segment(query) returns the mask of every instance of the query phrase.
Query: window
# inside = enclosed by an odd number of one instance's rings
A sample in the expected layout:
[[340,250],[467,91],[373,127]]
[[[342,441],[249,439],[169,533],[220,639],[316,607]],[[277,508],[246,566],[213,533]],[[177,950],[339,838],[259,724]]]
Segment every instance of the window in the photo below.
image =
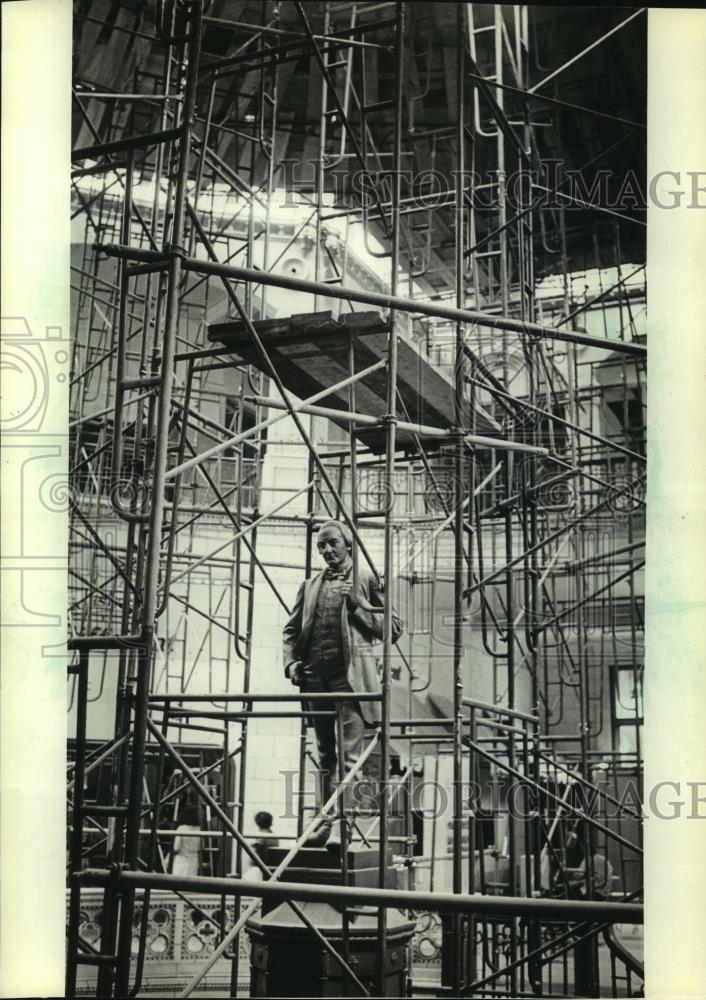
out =
[[613,713],[616,749],[622,752],[636,751],[638,733],[643,723],[642,679],[642,665],[630,663],[613,664]]

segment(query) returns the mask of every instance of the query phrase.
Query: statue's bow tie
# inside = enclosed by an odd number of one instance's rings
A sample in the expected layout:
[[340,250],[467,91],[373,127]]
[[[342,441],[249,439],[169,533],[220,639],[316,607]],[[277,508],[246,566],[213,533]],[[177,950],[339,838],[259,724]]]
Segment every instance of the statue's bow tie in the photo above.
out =
[[343,572],[338,572],[330,570],[326,570],[326,579],[330,581],[341,580],[345,579],[347,574]]

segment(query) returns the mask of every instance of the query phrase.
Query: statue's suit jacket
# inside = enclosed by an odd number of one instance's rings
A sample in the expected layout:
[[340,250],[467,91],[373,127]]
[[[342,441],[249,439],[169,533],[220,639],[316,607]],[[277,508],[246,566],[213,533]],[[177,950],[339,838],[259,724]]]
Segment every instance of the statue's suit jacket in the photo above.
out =
[[[351,689],[356,692],[380,693],[381,688],[375,646],[383,640],[383,614],[369,612],[360,608],[350,611],[344,599],[341,611],[341,631],[345,665]],[[304,581],[300,587],[289,619],[283,631],[283,655],[285,671],[293,661],[306,662],[318,595],[326,569]],[[369,571],[360,568],[354,592],[355,599],[382,608],[383,598],[375,579]],[[380,703],[363,701],[359,705],[363,719],[372,726],[380,721]],[[396,643],[403,631],[403,623],[393,608],[392,619],[392,640]]]

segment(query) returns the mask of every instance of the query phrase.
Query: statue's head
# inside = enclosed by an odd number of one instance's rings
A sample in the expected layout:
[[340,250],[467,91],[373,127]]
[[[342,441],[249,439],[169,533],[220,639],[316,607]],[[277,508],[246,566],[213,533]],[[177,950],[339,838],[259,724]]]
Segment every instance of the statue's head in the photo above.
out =
[[351,533],[347,525],[343,522],[335,520],[329,520],[320,526],[317,536],[317,548],[327,565],[333,569],[341,567],[351,555],[353,542]]

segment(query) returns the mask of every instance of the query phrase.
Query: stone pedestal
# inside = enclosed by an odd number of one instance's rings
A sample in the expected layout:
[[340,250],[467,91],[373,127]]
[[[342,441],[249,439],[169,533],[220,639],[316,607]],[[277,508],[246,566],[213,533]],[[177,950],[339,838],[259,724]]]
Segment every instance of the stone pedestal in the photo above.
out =
[[[287,902],[271,902],[268,907],[264,902],[261,914],[247,923],[246,929],[251,941],[251,997],[338,997],[362,995],[321,942],[302,922]],[[371,995],[380,996],[377,966],[377,908],[357,905],[347,908],[347,935],[350,967]],[[407,997],[408,960],[408,944],[415,931],[415,922],[396,909],[387,909],[387,952],[384,997]],[[311,884],[342,885],[340,847],[303,849],[297,857],[298,865],[287,870],[287,881]],[[320,902],[301,902],[300,906],[314,925],[330,942],[339,954],[343,955],[343,919],[340,905]],[[348,849],[348,885],[374,887],[378,886],[378,850],[355,846]],[[396,887],[395,871],[389,868],[386,886]],[[278,859],[273,856],[269,862],[276,866]]]

